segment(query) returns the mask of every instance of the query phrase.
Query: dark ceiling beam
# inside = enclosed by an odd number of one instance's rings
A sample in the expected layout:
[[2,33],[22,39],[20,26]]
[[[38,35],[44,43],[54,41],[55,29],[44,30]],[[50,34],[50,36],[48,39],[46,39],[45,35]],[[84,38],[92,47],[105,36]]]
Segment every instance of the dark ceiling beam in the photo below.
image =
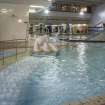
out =
[[105,0],[55,0],[56,3],[63,3],[70,4],[68,3],[72,4],[71,3],[77,4],[77,3],[81,4],[94,5],[98,5],[104,3],[105,3]]

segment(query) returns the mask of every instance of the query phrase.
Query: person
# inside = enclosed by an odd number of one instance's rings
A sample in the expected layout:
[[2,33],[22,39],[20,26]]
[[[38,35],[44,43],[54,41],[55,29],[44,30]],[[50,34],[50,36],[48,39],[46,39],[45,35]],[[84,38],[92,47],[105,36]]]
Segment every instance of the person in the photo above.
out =
[[29,31],[30,36],[31,35],[32,38],[33,36],[33,24],[30,24]]
[[43,31],[43,26],[44,25],[40,24],[40,33],[44,32]]
[[58,32],[58,27],[56,25],[55,29],[55,32]]
[[57,46],[53,44],[48,42],[48,36],[46,35],[42,36],[38,36],[40,37],[36,38],[34,45],[34,47],[33,51],[36,52],[57,52],[58,50]]

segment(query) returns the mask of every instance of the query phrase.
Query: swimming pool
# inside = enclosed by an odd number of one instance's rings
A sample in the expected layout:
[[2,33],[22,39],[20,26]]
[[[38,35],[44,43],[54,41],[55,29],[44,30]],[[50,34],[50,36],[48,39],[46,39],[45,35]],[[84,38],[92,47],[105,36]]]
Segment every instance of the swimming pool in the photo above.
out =
[[7,57],[16,55],[16,51],[3,51],[5,52],[1,51],[0,52],[0,58],[4,57],[2,56]]
[[5,69],[0,72],[0,105],[62,105],[67,102],[82,100],[87,99],[85,98],[101,95],[105,95],[105,44],[99,44],[101,43],[95,44],[80,43],[76,45],[78,46],[73,48],[69,47],[68,47],[61,49],[59,56],[55,56],[35,57],[28,57],[23,60],[12,65]]

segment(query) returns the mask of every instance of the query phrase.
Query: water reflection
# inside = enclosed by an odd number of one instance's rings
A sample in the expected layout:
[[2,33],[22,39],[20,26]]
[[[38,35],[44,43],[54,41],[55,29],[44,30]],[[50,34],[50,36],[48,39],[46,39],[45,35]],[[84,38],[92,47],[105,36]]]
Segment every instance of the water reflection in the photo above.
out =
[[86,51],[87,47],[86,43],[80,43],[82,44],[78,44],[77,49],[78,57],[79,63],[77,64],[79,68],[80,66],[79,70],[82,71],[86,71],[87,64],[86,63]]

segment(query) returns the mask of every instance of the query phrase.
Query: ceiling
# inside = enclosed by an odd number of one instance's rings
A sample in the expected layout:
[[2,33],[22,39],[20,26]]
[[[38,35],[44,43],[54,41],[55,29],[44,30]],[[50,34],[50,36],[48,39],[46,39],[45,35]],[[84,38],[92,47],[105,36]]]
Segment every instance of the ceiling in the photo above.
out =
[[59,2],[68,3],[72,3],[70,2],[77,3],[85,3],[96,4],[105,3],[105,0],[56,0],[54,1],[61,3]]
[[[0,0],[0,3],[6,3],[19,4],[36,4],[45,5],[49,4],[49,1],[47,0]],[[101,3],[105,3],[105,0],[51,0],[53,1],[62,2],[66,3],[64,2],[69,3],[74,2],[77,3],[75,2],[79,3],[78,2],[86,3],[84,2],[89,3],[98,3],[96,4]]]
[[0,3],[4,3],[17,4],[32,4],[41,5],[45,5],[49,4],[48,0],[0,0]]

